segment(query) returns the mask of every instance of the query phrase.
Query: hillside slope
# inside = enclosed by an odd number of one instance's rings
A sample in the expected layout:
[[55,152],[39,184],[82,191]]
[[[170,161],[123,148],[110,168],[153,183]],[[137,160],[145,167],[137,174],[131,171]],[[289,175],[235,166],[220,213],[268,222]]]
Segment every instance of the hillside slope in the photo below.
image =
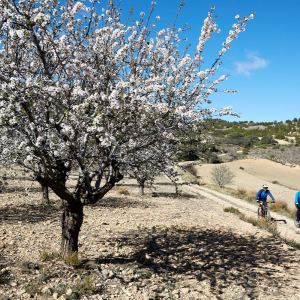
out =
[[[300,186],[300,166],[288,166],[265,159],[245,159],[224,163],[233,172],[235,176],[232,184],[227,186],[237,189],[242,189],[255,192],[264,184],[268,184],[272,193],[276,199],[279,199],[287,202],[290,207],[294,207],[293,201],[295,193]],[[201,183],[212,183],[211,172],[216,165],[217,164],[196,164],[194,167],[200,179]]]

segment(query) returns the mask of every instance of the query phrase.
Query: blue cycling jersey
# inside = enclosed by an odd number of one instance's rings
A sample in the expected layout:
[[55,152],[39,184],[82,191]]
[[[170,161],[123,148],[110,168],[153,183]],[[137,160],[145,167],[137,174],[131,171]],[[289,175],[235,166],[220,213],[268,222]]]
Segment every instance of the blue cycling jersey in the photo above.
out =
[[265,201],[267,200],[267,196],[271,196],[269,197],[273,200],[271,201],[275,201],[275,199],[270,191],[268,190],[266,190],[262,189],[258,191],[256,195],[256,200],[259,201]]

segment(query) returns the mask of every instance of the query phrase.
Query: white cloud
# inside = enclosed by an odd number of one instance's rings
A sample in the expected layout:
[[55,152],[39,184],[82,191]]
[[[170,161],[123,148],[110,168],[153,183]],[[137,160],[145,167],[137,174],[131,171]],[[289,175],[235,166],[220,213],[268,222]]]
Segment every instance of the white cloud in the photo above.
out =
[[268,63],[269,62],[265,59],[261,57],[260,57],[254,53],[250,53],[246,55],[246,60],[242,61],[239,61],[235,62],[235,71],[239,74],[245,75],[248,76],[254,71],[267,67]]

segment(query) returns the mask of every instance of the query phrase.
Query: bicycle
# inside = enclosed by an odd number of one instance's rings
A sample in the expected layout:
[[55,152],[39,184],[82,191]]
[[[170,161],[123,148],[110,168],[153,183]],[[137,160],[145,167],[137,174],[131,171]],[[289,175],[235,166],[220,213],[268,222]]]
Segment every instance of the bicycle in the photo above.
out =
[[[269,209],[267,205],[267,204],[271,202],[268,201],[259,201],[258,204],[258,213],[257,211],[258,217],[259,219],[263,219],[267,221],[268,222],[274,223],[275,222],[282,222],[285,224],[287,224],[287,221],[284,219],[278,219],[271,217]],[[295,222],[296,228],[297,226]],[[300,223],[299,226],[300,228]]]
[[270,214],[269,209],[267,205],[267,203],[270,203],[266,201],[259,201],[258,204],[258,212],[257,210],[258,218],[260,219],[264,219],[268,221],[273,221],[273,219]]

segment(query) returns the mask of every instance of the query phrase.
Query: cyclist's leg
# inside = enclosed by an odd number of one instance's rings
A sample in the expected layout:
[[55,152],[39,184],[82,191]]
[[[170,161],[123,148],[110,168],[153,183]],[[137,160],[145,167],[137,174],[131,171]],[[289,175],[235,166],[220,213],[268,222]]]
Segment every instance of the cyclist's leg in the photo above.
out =
[[265,201],[263,201],[263,206],[262,204],[263,212],[263,217],[266,218],[267,216],[268,209],[267,204],[267,202]]
[[258,211],[257,209],[258,218],[263,218],[263,207],[261,203],[259,201],[258,203]]

